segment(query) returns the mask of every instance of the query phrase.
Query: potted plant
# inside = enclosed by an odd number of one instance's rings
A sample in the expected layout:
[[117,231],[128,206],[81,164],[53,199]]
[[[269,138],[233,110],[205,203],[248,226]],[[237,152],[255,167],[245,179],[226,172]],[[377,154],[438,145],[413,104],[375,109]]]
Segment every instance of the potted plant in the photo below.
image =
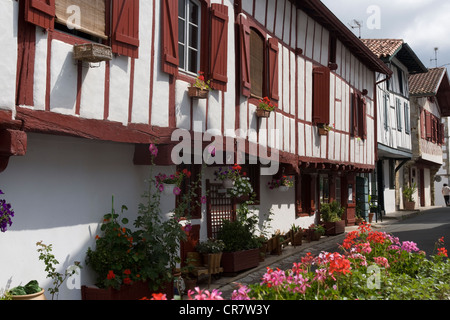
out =
[[223,241],[225,245],[222,257],[222,266],[225,273],[234,273],[258,266],[259,262],[259,255],[261,243],[257,234],[257,229],[258,219],[254,212],[248,208],[248,202],[245,202],[237,208],[237,217],[235,221],[225,220],[218,234],[218,239]]
[[341,219],[343,213],[345,209],[341,207],[341,205],[336,201],[329,203],[322,203],[320,209],[321,218],[324,222],[325,232],[326,235],[335,235],[340,234],[345,232],[345,220]]
[[310,225],[308,229],[308,237],[309,241],[318,241],[322,235],[323,236],[325,233],[325,229],[322,225],[313,223],[313,224]]
[[7,292],[7,296],[12,300],[46,300],[45,293],[44,295],[45,290],[39,286],[39,284],[37,280],[32,280],[25,285],[23,286],[18,286],[11,289]]
[[414,210],[415,208],[415,203],[414,196],[413,196],[417,189],[416,183],[413,183],[411,186],[407,185],[404,186],[403,190],[403,194],[405,198],[405,205],[404,203],[405,210]]
[[206,99],[211,88],[210,87],[210,80],[205,81],[204,72],[200,71],[199,71],[194,83],[191,87],[188,88],[188,95],[193,98],[198,99]]
[[331,126],[328,124],[318,124],[318,131],[319,135],[328,135],[328,132],[332,130],[333,130],[333,126]]
[[282,192],[286,192],[287,191],[294,186],[294,184],[293,180],[285,175],[284,175],[279,178],[272,179],[272,180],[268,182],[268,185],[269,189],[274,190],[272,189],[277,189]]
[[224,241],[216,239],[210,238],[205,241],[201,241],[196,245],[195,250],[201,254],[203,259],[203,263],[205,266],[208,262],[208,255],[212,255],[214,257],[211,259],[219,260],[220,262],[222,255],[223,251],[225,247]]
[[240,202],[245,201],[250,199],[254,196],[253,192],[253,188],[250,182],[250,178],[243,176],[238,176],[234,181],[232,188],[227,188],[227,192],[230,196],[235,198],[239,200]]
[[180,186],[182,182],[185,177],[189,178],[191,176],[191,172],[186,169],[181,170],[183,171],[178,171],[174,174],[167,175],[162,173],[160,173],[155,177],[158,190],[168,195],[172,194],[179,195],[181,191]]
[[302,228],[293,224],[291,227],[292,237],[292,245],[297,246],[302,245],[303,232]]
[[271,112],[277,107],[276,105],[272,103],[268,97],[264,97],[264,98],[259,100],[259,104],[256,110],[256,115],[259,117],[263,118],[267,118],[269,117]]
[[214,172],[215,178],[215,180],[219,180],[222,181],[224,188],[228,189],[233,188],[236,179],[240,177],[240,173],[242,169],[242,167],[236,164],[233,166],[229,166],[224,168],[220,167],[219,166],[218,170]]

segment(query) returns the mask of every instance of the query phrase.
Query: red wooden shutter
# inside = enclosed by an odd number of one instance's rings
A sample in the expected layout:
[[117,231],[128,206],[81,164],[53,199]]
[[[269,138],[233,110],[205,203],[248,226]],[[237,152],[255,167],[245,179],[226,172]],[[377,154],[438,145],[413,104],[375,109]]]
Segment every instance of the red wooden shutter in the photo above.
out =
[[113,0],[112,11],[112,51],[117,54],[127,56],[134,58],[138,58],[139,44],[139,0]]
[[426,139],[431,139],[432,137],[432,124],[431,113],[425,111],[425,123],[426,135]]
[[247,97],[250,97],[251,92],[250,61],[250,28],[247,22],[246,18],[241,15],[239,23],[240,23],[240,62],[241,80],[242,94]]
[[329,124],[330,95],[330,70],[326,67],[315,67],[313,70],[313,122],[317,124]]
[[441,145],[445,143],[445,125],[442,123],[440,123],[440,132],[439,130],[440,135],[439,136],[440,140],[439,142]]
[[425,111],[421,111],[420,116],[420,124],[421,138],[424,139],[426,138],[426,126],[425,115]]
[[360,138],[365,139],[366,139],[367,135],[367,125],[366,106],[366,100],[358,95],[358,113],[359,117],[358,124],[358,134]]
[[162,67],[163,71],[172,75],[178,74],[179,59],[178,44],[178,0],[162,0]]
[[268,42],[269,42],[269,60],[268,58],[269,66],[269,98],[278,102],[279,98],[279,90],[278,67],[278,54],[279,56],[278,40],[275,38],[270,38]]
[[357,93],[353,93],[352,96],[352,115],[351,113],[352,123],[351,134],[356,137],[357,135],[358,137],[358,95]]
[[55,9],[55,0],[25,0],[25,21],[32,23],[45,29],[53,29],[54,25]]
[[211,5],[211,47],[210,58],[211,86],[215,89],[225,91],[227,90],[227,84],[228,80],[227,75],[227,55],[228,47],[227,49],[228,39],[228,7],[224,5],[215,3]]

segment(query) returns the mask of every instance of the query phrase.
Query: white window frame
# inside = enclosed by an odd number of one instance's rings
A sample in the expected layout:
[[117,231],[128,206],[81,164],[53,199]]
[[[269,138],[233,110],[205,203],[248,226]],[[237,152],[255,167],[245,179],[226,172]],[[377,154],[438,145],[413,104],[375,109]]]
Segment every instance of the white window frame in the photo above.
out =
[[[200,71],[201,38],[201,5],[199,1],[193,0],[184,0],[185,10],[184,9],[185,14],[184,18],[178,15],[178,23],[184,23],[184,37],[185,43],[181,42],[179,37],[178,45],[184,45],[184,54],[179,49],[180,60],[180,64],[179,69],[184,71],[188,73],[197,75],[197,72]],[[190,33],[190,25],[196,26],[198,29],[196,42],[198,47],[197,48],[189,46],[192,35]],[[191,51],[197,51],[197,60],[196,62],[198,70],[189,70],[189,64]],[[198,7],[198,20],[197,25],[187,20],[194,5]],[[181,59],[183,59],[183,64],[181,63]],[[181,5],[179,2],[179,6]]]

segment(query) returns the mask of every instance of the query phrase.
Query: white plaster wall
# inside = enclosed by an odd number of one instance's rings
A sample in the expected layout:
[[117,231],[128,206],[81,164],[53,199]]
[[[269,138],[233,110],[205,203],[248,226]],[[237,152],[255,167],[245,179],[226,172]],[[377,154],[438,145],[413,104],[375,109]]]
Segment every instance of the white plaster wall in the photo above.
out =
[[[118,211],[122,204],[127,205],[131,229],[145,186],[144,179],[148,178],[149,166],[133,166],[134,145],[94,141],[64,137],[35,134],[28,134],[28,148],[26,156],[12,158],[8,167],[0,176],[0,187],[5,193],[6,200],[12,204],[15,214],[12,227],[0,236],[0,251],[2,255],[0,262],[0,292],[8,286],[13,287],[35,279],[46,289],[52,284],[46,276],[44,263],[38,259],[35,243],[39,241],[53,245],[53,252],[59,263],[58,272],[62,272],[75,261],[82,261],[81,284],[93,284],[95,276],[85,264],[85,254],[89,246],[93,246],[103,215],[111,211],[111,196],[115,195],[115,206]],[[61,300],[82,298],[79,290],[70,290],[63,284],[59,298]],[[162,212],[170,212],[174,205],[175,196],[162,196]],[[153,172],[173,172],[173,167],[156,167]]]
[[2,22],[0,25],[0,43],[2,48],[2,52],[0,62],[0,109],[6,109],[13,110],[15,106],[16,78],[17,54],[18,2],[9,0],[0,0],[0,21]]
[[36,41],[35,58],[34,83],[34,97],[33,95],[34,103],[34,110],[45,110],[46,89],[47,69],[47,62],[48,34],[43,32],[41,28],[36,28]]
[[132,122],[137,123],[149,123],[149,104],[150,88],[151,66],[151,54],[152,34],[152,30],[151,26],[153,13],[153,1],[140,1],[139,8],[139,35],[140,39],[139,58],[135,60],[134,82],[133,93],[133,106],[131,118]]
[[78,69],[76,61],[73,58],[73,46],[57,40],[52,41],[51,52],[52,60],[51,58],[50,91],[50,111],[67,115],[71,115],[75,114],[75,110],[77,95],[77,85]]

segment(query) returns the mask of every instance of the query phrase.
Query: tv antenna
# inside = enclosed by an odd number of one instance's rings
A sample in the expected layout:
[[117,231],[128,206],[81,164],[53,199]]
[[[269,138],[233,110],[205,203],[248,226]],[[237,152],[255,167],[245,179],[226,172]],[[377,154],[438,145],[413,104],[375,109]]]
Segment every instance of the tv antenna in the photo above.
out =
[[352,23],[349,23],[349,26],[353,29],[358,29],[359,37],[361,40],[361,29],[363,25],[363,21],[358,21],[360,20],[353,19]]
[[433,63],[431,62],[435,61],[436,69],[438,66],[438,52],[439,48],[437,47],[435,47],[434,50],[435,54],[435,58],[434,59],[430,59],[430,63]]

